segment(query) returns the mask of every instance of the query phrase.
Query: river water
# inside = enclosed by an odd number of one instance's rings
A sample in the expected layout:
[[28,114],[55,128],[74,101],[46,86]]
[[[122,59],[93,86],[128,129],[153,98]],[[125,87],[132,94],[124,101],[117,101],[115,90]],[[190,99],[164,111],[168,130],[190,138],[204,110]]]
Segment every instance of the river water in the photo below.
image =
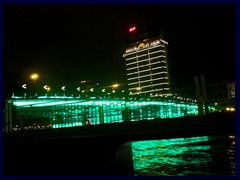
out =
[[207,136],[184,138],[167,139],[159,140],[135,141],[131,143],[132,150],[132,154],[134,173],[135,176],[235,176],[235,135],[230,135],[228,136]]
[[119,139],[115,136],[108,137],[84,138],[69,138],[41,139],[18,141],[10,141],[4,143],[4,175],[22,175],[26,176],[31,175],[37,176],[41,175],[74,176],[161,176],[235,176],[235,135],[229,136],[207,136],[183,138],[166,139],[156,140],[133,141],[131,142],[123,140],[121,135]]

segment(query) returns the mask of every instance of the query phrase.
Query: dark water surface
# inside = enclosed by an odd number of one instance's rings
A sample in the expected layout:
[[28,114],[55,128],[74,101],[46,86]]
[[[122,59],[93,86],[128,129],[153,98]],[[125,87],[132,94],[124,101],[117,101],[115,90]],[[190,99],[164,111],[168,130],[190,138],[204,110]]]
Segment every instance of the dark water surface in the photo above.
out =
[[39,140],[9,141],[4,143],[4,175],[22,175],[26,176],[30,175],[37,176],[41,175],[94,176],[176,176],[235,176],[235,136],[205,136],[156,140],[135,141],[129,142],[116,137],[106,138],[85,138],[81,139],[75,138],[64,138],[48,140]]
[[134,175],[137,176],[235,176],[235,138],[234,134],[229,136],[206,136],[186,138],[181,138],[158,140],[136,141],[131,143],[132,147],[132,154],[134,170]]
[[4,175],[10,176],[14,175],[21,176],[42,176],[40,175],[49,176],[111,176],[115,175],[128,176],[133,176],[133,169],[131,147],[131,143],[115,142],[113,138],[107,140],[98,138],[93,140],[65,139],[44,140],[40,140],[17,142],[9,142],[4,144]]

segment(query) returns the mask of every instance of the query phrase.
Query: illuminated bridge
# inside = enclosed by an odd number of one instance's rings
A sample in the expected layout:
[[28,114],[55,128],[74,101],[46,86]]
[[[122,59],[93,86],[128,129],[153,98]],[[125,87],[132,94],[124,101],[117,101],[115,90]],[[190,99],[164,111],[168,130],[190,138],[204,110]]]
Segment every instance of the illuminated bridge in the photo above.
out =
[[[5,130],[3,142],[4,144],[4,159],[5,175],[110,175],[131,175],[134,151],[134,146],[129,146],[133,142],[139,141],[139,145],[143,146],[142,140],[152,140],[163,139],[163,141],[170,141],[166,139],[182,138],[193,138],[197,139],[208,136],[224,136],[235,135],[235,114],[223,112],[210,113],[205,116],[198,116],[198,106],[196,102],[165,98],[153,99],[125,99],[121,98],[117,99],[105,99],[59,98],[39,98],[37,99],[10,99],[5,105]],[[88,120],[91,120],[92,124],[91,126],[86,125]],[[216,110],[212,106],[208,112]],[[76,166],[73,160],[81,165]],[[25,162],[26,166],[22,166],[22,162]],[[94,169],[88,167],[98,167]]]
[[[121,99],[93,99],[69,98],[59,98],[47,97],[49,98],[27,99],[9,99],[5,105],[5,128],[14,130],[33,129],[60,128],[80,126],[88,125],[89,123],[93,125],[111,123],[119,123],[125,121],[134,121],[158,119],[173,118],[178,117],[198,115],[198,107],[196,102],[191,101],[163,98],[159,100],[132,100],[123,98]],[[209,112],[215,111],[215,108],[209,106]]]

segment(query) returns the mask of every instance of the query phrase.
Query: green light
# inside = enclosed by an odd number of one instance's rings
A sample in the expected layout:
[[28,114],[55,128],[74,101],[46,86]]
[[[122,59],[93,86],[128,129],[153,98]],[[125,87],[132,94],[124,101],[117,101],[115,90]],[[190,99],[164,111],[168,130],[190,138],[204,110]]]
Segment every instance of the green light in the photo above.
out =
[[[137,141],[131,143],[132,147],[133,164],[136,175],[146,175],[151,171],[151,175],[156,175],[160,176],[167,175],[179,175],[179,170],[178,172],[177,167],[182,166],[204,165],[204,163],[211,161],[210,153],[206,152],[212,147],[208,145],[204,145],[204,142],[207,142],[209,139],[207,135],[202,137],[182,138],[169,139],[159,140]],[[203,145],[199,145],[200,142]],[[196,158],[196,154],[198,155]]]
[[[85,124],[84,121],[89,118],[93,119],[92,120],[92,124],[100,124],[100,117],[102,117],[102,123],[109,123],[122,122],[125,118],[125,111],[129,111],[128,119],[131,121],[135,121],[147,119],[149,120],[159,118],[168,118],[179,117],[189,115],[198,115],[198,108],[196,103],[189,103],[183,104],[183,102],[179,102],[153,101],[136,101],[114,100],[92,100],[74,99],[68,98],[66,99],[51,99],[21,100],[19,99],[11,100],[16,108],[16,118],[23,117],[29,119],[33,118],[38,119],[40,124],[43,119],[50,124],[52,124],[52,128],[60,128],[77,126],[81,126]],[[215,108],[209,107],[211,111]]]

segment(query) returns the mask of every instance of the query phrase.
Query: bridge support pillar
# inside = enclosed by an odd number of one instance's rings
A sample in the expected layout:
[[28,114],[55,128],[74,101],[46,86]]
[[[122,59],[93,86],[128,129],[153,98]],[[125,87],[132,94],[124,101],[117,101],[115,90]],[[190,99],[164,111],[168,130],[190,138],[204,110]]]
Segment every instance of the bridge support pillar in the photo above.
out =
[[[200,84],[199,82],[199,78],[198,76],[194,76],[195,89],[196,99],[197,99],[199,115],[207,114],[209,112],[208,110],[207,93],[205,80],[205,76],[203,75],[201,75],[200,78]],[[203,109],[203,105],[204,107],[204,112]],[[200,88],[201,85],[201,90]]]
[[201,84],[202,94],[202,98],[205,109],[205,114],[208,114],[209,111],[208,110],[207,93],[205,80],[205,76],[203,75],[200,76]]
[[194,76],[195,91],[196,98],[198,106],[198,115],[201,115],[199,116],[203,115],[203,107],[202,98],[200,94],[200,89],[198,76]]
[[5,105],[5,111],[4,116],[5,114],[4,121],[4,130],[6,134],[12,132],[13,128],[12,125],[13,127],[12,113],[12,109],[13,103],[11,102],[6,102]]
[[101,106],[99,106],[99,114],[100,120],[100,124],[104,124],[104,120],[103,107]]

